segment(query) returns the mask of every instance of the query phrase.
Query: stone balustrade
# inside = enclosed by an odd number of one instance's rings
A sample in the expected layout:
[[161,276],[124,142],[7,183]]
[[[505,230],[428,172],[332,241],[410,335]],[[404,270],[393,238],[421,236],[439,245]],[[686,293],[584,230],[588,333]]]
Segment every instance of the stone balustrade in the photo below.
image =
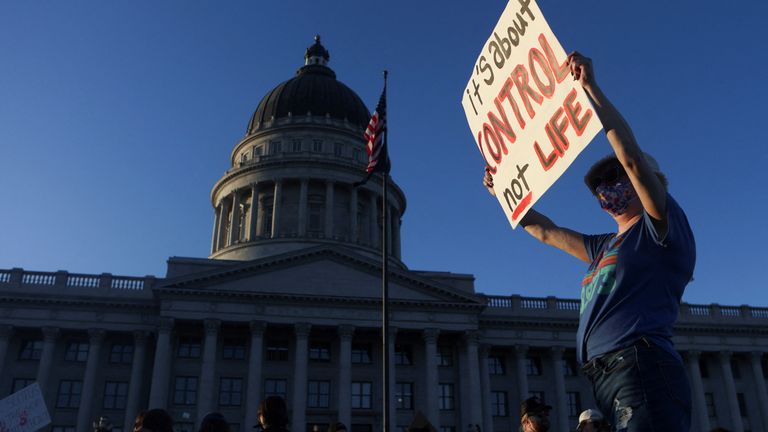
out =
[[31,286],[36,287],[45,286],[57,288],[84,288],[138,291],[152,288],[155,282],[155,276],[136,277],[118,276],[107,273],[103,273],[99,275],[70,273],[65,271],[48,272],[29,271],[19,268],[8,269],[0,269],[0,286],[9,286],[13,288],[20,288],[24,286]]

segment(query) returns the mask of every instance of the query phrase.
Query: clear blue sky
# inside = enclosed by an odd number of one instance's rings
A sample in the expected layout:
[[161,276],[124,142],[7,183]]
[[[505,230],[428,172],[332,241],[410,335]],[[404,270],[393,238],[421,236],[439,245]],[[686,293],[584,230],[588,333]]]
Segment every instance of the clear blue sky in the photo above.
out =
[[[475,274],[478,292],[577,298],[584,264],[535,242],[522,230],[511,231],[496,201],[481,186],[482,163],[465,120],[460,100],[474,61],[505,5],[503,1],[392,1],[378,4],[357,1],[213,2],[196,1],[72,2],[0,1],[0,268],[163,276],[168,256],[207,256],[213,218],[208,192],[227,168],[230,150],[243,137],[248,120],[265,92],[293,75],[317,32],[331,53],[330,67],[373,108],[381,88],[381,70],[390,69],[389,116],[393,177],[408,196],[408,208],[403,221],[403,257],[409,268]],[[767,41],[768,1],[729,3],[711,1],[615,2],[540,0],[540,6],[566,51],[576,49],[593,58],[599,82],[630,122],[642,147],[656,157],[670,180],[670,190],[687,212],[698,241],[698,259],[694,282],[688,286],[684,300],[695,303],[768,305],[768,231],[764,222],[768,208],[765,177],[768,152],[765,139],[768,53],[761,45]],[[610,148],[602,132],[535,207],[559,223],[590,234],[615,229],[581,182],[584,171]]]

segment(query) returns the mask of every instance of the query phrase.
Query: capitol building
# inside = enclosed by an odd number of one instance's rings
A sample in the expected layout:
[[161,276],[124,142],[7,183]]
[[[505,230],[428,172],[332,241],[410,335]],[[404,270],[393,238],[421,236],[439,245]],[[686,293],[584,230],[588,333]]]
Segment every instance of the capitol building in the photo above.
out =
[[[249,432],[256,423],[256,406],[263,397],[277,394],[287,399],[292,432],[322,431],[339,420],[353,432],[382,432],[381,253],[381,212],[387,212],[391,327],[386,353],[392,366],[390,425],[402,432],[420,410],[440,432],[465,432],[471,424],[486,432],[517,432],[520,400],[535,394],[552,406],[552,431],[574,431],[580,411],[594,406],[591,388],[575,361],[579,300],[550,297],[493,296],[475,292],[473,275],[410,269],[401,259],[400,225],[408,201],[392,178],[386,208],[382,208],[381,173],[356,189],[368,162],[362,135],[371,113],[356,93],[338,80],[329,63],[330,55],[317,37],[295,75],[277,86],[260,100],[241,140],[233,145],[228,170],[213,186],[210,196],[213,224],[209,257],[170,257],[164,278],[38,271],[16,268],[0,270],[0,398],[36,382],[41,386],[52,421],[45,432],[87,432],[99,416],[108,416],[116,432],[130,432],[136,412],[148,408],[167,408],[176,422],[177,432],[194,432],[205,413],[219,410],[232,424],[232,432]],[[674,340],[687,365],[693,389],[693,431],[722,426],[734,431],[768,431],[768,360],[768,308],[682,304]]]

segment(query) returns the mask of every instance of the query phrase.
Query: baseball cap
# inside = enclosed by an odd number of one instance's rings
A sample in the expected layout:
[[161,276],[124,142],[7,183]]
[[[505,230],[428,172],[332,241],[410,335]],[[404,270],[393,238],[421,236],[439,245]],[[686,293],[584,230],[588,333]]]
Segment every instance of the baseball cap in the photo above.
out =
[[587,409],[582,412],[579,417],[578,422],[580,424],[585,421],[600,421],[604,419],[603,414],[597,409]]

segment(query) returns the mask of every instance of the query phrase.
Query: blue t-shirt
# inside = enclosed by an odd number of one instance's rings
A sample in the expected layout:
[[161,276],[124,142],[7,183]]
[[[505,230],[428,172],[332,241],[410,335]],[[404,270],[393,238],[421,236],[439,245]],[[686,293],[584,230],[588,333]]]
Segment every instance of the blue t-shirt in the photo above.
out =
[[687,219],[682,209],[671,196],[667,195],[668,231],[665,238],[659,238],[648,214],[644,212],[640,220],[619,237],[615,234],[585,235],[584,240],[591,264],[582,284],[579,328],[577,334],[577,357],[583,363],[603,354],[632,345],[642,337],[646,337],[654,343],[679,358],[671,339],[673,325],[677,318],[681,299],[686,285],[691,279],[695,263],[695,241]]

